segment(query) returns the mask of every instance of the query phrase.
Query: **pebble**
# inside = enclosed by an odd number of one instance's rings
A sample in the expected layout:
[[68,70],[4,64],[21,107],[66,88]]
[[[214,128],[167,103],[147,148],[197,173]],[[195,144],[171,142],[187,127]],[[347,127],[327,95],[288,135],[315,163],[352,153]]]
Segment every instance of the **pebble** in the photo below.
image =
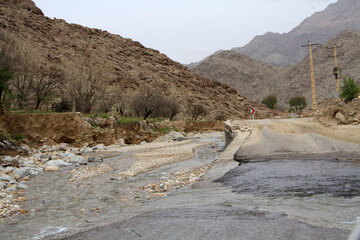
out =
[[0,189],[4,189],[6,187],[6,183],[0,181]]
[[74,157],[76,155],[74,153],[66,151],[66,152],[59,153],[58,156],[62,158]]
[[43,169],[41,168],[31,168],[29,174],[31,177],[34,177],[38,175],[42,172],[43,172]]
[[60,167],[59,169],[59,166],[48,166],[44,168],[44,171],[49,172],[55,172],[59,171]]
[[17,187],[19,189],[26,189],[29,187],[25,184],[26,183],[20,182]]
[[101,162],[104,160],[102,158],[96,157],[89,157],[88,160],[88,162],[92,163],[93,162]]
[[71,157],[69,161],[70,163],[74,163],[82,165],[83,164],[87,164],[87,162],[83,157],[79,156],[74,156],[72,157]]

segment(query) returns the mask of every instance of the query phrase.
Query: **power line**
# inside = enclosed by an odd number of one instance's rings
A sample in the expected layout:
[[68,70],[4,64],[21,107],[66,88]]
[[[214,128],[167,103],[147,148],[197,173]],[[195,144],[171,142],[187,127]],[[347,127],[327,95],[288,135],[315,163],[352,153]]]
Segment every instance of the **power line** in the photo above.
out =
[[316,88],[315,80],[314,67],[313,60],[312,47],[321,44],[315,43],[317,44],[313,44],[309,41],[308,40],[308,45],[304,45],[301,47],[309,47],[309,51],[310,69],[311,80],[312,90],[312,96],[313,112],[313,116],[316,117],[317,113],[317,105]]

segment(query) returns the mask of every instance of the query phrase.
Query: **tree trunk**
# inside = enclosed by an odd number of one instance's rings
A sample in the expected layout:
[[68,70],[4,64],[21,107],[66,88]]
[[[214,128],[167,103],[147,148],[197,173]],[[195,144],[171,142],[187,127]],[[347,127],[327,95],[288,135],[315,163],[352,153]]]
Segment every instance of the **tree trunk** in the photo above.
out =
[[35,110],[38,110],[40,105],[41,101],[40,99],[37,99],[36,103]]

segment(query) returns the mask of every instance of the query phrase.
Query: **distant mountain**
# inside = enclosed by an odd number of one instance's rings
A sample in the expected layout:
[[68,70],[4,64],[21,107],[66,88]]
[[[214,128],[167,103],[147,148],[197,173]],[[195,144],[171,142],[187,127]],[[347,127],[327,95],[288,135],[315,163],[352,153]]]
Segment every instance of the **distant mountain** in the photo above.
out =
[[186,116],[189,103],[202,105],[209,113],[209,117],[214,117],[221,112],[228,117],[249,118],[249,106],[257,106],[259,117],[268,117],[273,115],[265,106],[252,102],[237,94],[236,90],[223,83],[215,82],[193,73],[179,63],[173,61],[165,55],[156,50],[146,48],[138,42],[97,29],[88,28],[75,24],[70,24],[60,19],[51,19],[44,16],[41,10],[36,7],[32,0],[0,0],[0,30],[0,34],[12,34],[19,42],[31,47],[40,57],[36,59],[39,63],[43,61],[55,68],[65,71],[64,64],[71,62],[86,62],[91,66],[95,66],[99,69],[106,69],[107,73],[102,76],[101,88],[104,92],[99,98],[109,97],[111,92],[131,96],[142,86],[146,85],[158,89],[164,95],[170,95],[176,98],[181,105],[182,114]]
[[[244,95],[253,100],[260,101],[266,96],[270,94],[274,94],[278,96],[278,101],[285,107],[291,97],[301,95],[306,96],[309,105],[311,105],[311,91],[309,61],[308,56],[296,65],[285,67],[277,67],[251,58],[233,51],[224,51],[213,55],[193,69],[193,71],[208,78],[217,80],[228,84],[238,90],[240,94]],[[326,47],[331,47],[335,44],[344,44],[342,48],[339,48],[339,55],[345,54],[339,58],[339,66],[342,70],[342,76],[351,76],[356,79],[360,79],[360,33],[355,31],[344,31],[327,43],[318,47],[314,51],[314,59],[315,75],[317,87],[317,96],[320,102],[326,98],[333,97],[335,92],[335,81],[332,73],[334,62],[333,58],[327,58],[333,52]]]
[[250,43],[243,47],[231,49],[234,51],[256,59],[262,61],[278,66],[286,66],[291,64],[295,64],[301,61],[307,54],[306,50],[299,47],[309,41],[321,43],[325,43],[344,30],[351,30],[360,31],[360,0],[340,0],[337,2],[329,5],[324,11],[318,12],[306,19],[297,27],[288,33],[282,34],[269,32],[263,35],[255,37]]

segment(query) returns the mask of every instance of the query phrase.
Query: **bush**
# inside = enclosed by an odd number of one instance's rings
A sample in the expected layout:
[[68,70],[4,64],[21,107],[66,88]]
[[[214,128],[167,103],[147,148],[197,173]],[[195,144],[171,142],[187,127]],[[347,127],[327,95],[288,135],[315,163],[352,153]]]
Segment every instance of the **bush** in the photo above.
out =
[[199,116],[206,116],[208,114],[207,110],[201,105],[198,104],[194,105],[190,105],[190,107],[189,111],[193,121],[196,121],[197,120]]
[[289,101],[290,109],[291,110],[298,113],[301,113],[302,111],[307,105],[305,97],[301,96],[296,96],[298,97],[294,97]]
[[277,103],[277,97],[274,95],[270,95],[266,97],[262,100],[262,104],[266,105],[268,108],[273,109],[274,109]]
[[353,78],[349,77],[348,79],[344,78],[344,84],[341,88],[341,92],[340,97],[345,99],[345,101],[346,103],[351,101],[358,96],[360,92],[359,88],[356,83],[355,83]]

